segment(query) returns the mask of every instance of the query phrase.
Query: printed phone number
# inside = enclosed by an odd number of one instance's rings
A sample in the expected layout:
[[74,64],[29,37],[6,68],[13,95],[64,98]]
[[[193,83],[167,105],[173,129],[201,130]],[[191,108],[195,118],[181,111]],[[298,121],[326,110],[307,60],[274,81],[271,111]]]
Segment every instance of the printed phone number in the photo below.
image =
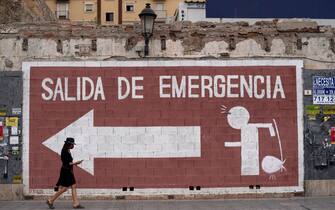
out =
[[317,96],[313,96],[313,104],[335,104],[335,95],[319,95]]

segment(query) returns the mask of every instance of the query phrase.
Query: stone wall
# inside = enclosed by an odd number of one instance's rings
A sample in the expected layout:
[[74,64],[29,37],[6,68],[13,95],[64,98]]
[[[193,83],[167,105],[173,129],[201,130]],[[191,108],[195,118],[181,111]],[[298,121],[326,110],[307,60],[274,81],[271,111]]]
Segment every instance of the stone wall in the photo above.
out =
[[[303,58],[305,63],[305,68],[312,69],[328,69],[334,66],[333,61],[335,54],[334,28],[318,25],[314,22],[287,21],[275,22],[259,22],[254,25],[249,25],[245,22],[216,24],[205,22],[201,22],[193,24],[189,22],[179,22],[169,25],[156,25],[154,36],[150,42],[150,58],[196,58],[211,57],[220,59],[265,57],[270,58]],[[100,26],[88,24],[54,23],[40,24],[13,24],[1,25],[0,36],[0,69],[9,70],[21,70],[21,61],[38,59],[65,60],[102,60],[125,59],[141,59],[143,55],[143,47],[144,43],[139,24],[124,26]]]
[[27,22],[46,21],[57,21],[55,16],[46,4],[44,0],[0,0],[0,24],[4,24],[20,22],[29,23]]
[[22,6],[22,1],[20,0],[1,0],[0,3],[0,23],[2,24],[12,22],[17,22],[21,20],[21,16],[23,11]]

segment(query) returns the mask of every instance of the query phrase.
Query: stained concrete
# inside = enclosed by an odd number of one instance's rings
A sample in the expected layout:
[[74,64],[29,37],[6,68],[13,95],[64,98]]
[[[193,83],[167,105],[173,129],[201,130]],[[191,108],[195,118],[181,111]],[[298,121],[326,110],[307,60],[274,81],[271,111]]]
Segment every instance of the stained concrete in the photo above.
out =
[[[210,210],[277,210],[333,210],[335,205],[335,197],[325,197],[319,198],[315,197],[313,198],[303,198],[281,199],[275,199],[231,200],[205,200],[183,201],[167,200],[169,201],[110,201],[106,200],[92,201],[81,201],[81,204],[85,206],[85,209],[96,210]],[[35,200],[33,201],[0,201],[0,209],[7,210],[8,209],[31,210],[43,210],[48,209],[44,200]],[[72,209],[71,201],[56,201],[55,204],[56,209]]]
[[[0,194],[0,201],[7,200],[21,200],[23,199],[23,195],[22,193],[23,189],[23,185],[21,184],[1,184],[0,187],[1,187]],[[2,206],[1,203],[0,205]],[[0,208],[1,210],[1,206]]]

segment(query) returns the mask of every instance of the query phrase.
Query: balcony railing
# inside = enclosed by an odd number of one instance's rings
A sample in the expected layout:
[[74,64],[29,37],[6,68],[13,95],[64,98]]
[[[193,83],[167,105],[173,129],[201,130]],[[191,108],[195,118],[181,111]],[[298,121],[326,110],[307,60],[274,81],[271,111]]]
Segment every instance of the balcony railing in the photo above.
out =
[[69,10],[57,10],[55,13],[55,14],[58,19],[65,20],[69,19]]

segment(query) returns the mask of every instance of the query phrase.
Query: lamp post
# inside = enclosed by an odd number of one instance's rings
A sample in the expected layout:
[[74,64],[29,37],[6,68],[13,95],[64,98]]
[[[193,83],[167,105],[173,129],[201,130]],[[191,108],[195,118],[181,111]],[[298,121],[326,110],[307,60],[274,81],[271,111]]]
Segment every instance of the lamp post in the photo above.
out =
[[152,35],[153,34],[154,22],[157,16],[151,8],[149,3],[147,3],[145,8],[143,9],[139,15],[139,16],[141,20],[142,30],[142,34],[145,40],[144,56],[145,55],[146,57],[149,53],[149,48],[148,43],[149,45],[149,39]]

